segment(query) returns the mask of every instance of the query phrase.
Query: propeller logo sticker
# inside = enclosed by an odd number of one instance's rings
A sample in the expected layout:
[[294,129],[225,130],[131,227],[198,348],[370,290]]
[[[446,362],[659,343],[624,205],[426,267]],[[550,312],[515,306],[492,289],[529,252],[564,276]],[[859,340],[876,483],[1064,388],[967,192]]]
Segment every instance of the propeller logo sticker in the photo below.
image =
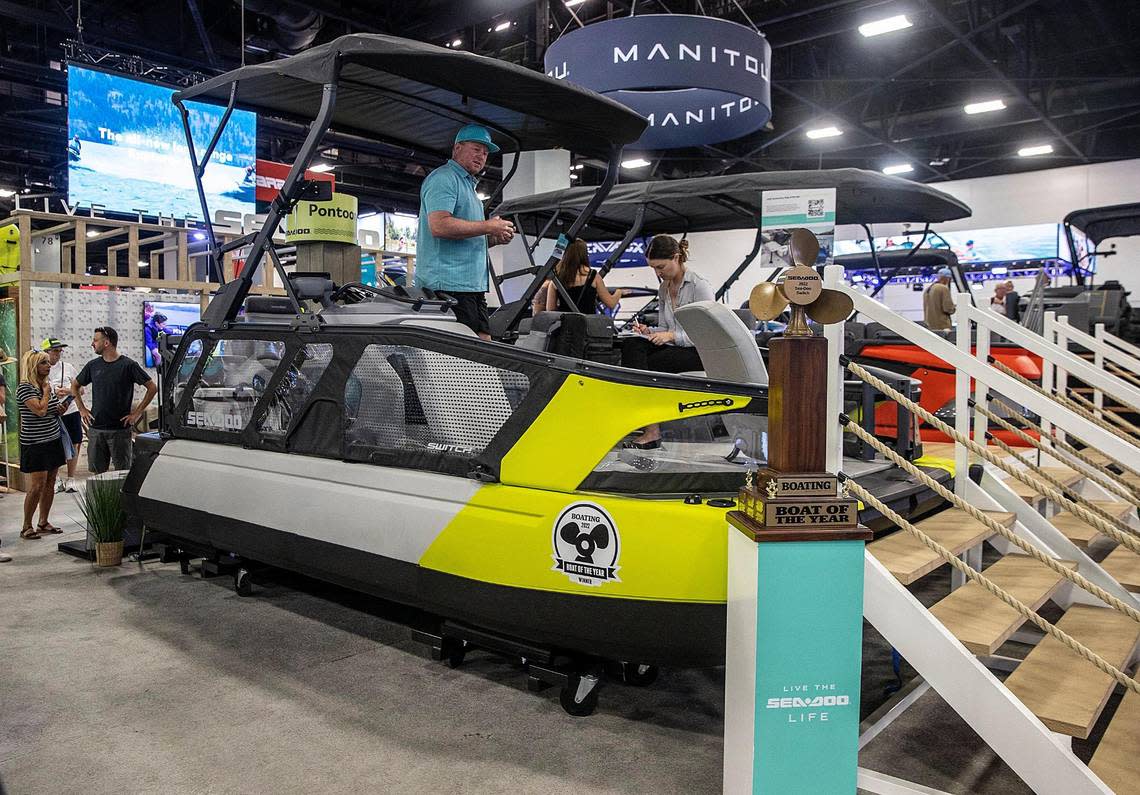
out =
[[620,542],[619,535],[615,523],[603,509],[595,504],[582,502],[573,504],[563,510],[554,524],[553,533],[554,565],[553,570],[563,572],[571,581],[588,586],[599,586],[608,581],[621,582],[617,576]]

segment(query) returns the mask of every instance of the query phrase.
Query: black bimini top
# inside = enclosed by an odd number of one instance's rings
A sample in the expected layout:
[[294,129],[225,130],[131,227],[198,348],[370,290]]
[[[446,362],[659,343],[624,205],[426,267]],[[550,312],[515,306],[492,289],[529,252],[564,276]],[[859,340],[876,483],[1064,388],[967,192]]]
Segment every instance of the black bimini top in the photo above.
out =
[[1064,224],[1073,226],[1082,231],[1092,242],[1094,247],[1105,239],[1140,235],[1140,203],[1132,203],[1079,210],[1069,213],[1064,219]]
[[513,64],[465,52],[380,34],[351,34],[288,58],[240,68],[175,93],[174,102],[197,101],[226,104],[236,83],[236,106],[258,112],[309,121],[317,116],[324,84],[337,85],[337,100],[331,126],[338,131],[374,138],[447,157],[459,125],[474,121],[517,140],[519,150],[566,148],[588,155],[608,156],[614,144],[624,145],[639,138],[648,122],[629,108],[593,92]]
[[884,271],[897,270],[901,268],[912,268],[921,270],[934,269],[945,267],[955,268],[959,264],[956,256],[951,250],[945,249],[922,248],[918,249],[881,251],[877,253],[877,264],[872,253],[858,253],[838,256],[834,258],[835,264],[841,265],[847,270],[859,270],[879,268]]
[[[609,238],[630,228],[640,205],[646,207],[642,233],[717,231],[757,227],[760,213],[760,192],[768,190],[837,188],[837,224],[866,223],[943,222],[971,216],[971,209],[959,200],[923,184],[860,169],[835,169],[811,171],[763,172],[615,185],[581,235],[589,239]],[[528,235],[542,231],[547,217],[554,211],[577,212],[594,195],[591,186],[561,190],[505,201],[496,212],[507,217],[519,216]]]

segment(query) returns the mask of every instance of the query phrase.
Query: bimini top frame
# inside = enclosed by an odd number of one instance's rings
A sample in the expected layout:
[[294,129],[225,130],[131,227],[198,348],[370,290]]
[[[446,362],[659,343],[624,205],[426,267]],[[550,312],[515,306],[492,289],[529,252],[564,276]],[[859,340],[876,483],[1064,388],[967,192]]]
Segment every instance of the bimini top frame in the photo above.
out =
[[[1092,244],[1093,251],[1085,252],[1083,259],[1089,258],[1102,241],[1110,238],[1140,236],[1140,203],[1131,203],[1118,205],[1090,208],[1074,211],[1065,216],[1063,223],[1070,254],[1070,260],[1076,268],[1086,268],[1079,262],[1082,258],[1078,252],[1072,232],[1073,227],[1082,231]],[[1078,278],[1078,282],[1083,284],[1083,279]]]
[[[473,121],[487,127],[507,141],[506,153],[560,147],[607,160],[609,167],[604,181],[586,202],[568,232],[575,235],[614,183],[622,146],[639,138],[648,121],[624,106],[595,93],[512,64],[464,52],[384,35],[352,34],[285,59],[240,68],[176,93],[172,99],[181,112],[204,218],[210,218],[201,178],[235,106],[261,113],[311,121],[308,133],[261,230],[220,247],[208,226],[212,258],[216,269],[223,254],[240,246],[253,245],[240,277],[223,286],[208,308],[203,320],[214,329],[235,319],[263,256],[271,257],[303,322],[313,328],[320,322],[314,315],[302,319],[301,306],[270,242],[282,218],[311,186],[302,177],[329,128],[448,157],[457,127]],[[186,102],[203,101],[226,105],[226,111],[200,159],[196,154]]]
[[[763,242],[760,230],[761,192],[774,190],[836,188],[836,224],[862,224],[870,236],[869,224],[910,222],[939,223],[970,216],[972,211],[962,202],[931,187],[881,173],[855,169],[836,169],[811,171],[767,172],[625,184],[615,187],[579,234],[595,239],[624,236],[617,250],[609,257],[604,269],[607,273],[637,235],[733,230],[756,228],[756,241],[751,251],[716,292],[718,301],[756,258]],[[519,231],[541,238],[562,232],[563,217],[573,217],[590,198],[592,188],[572,188],[506,201],[497,209],[501,215],[512,218]]]

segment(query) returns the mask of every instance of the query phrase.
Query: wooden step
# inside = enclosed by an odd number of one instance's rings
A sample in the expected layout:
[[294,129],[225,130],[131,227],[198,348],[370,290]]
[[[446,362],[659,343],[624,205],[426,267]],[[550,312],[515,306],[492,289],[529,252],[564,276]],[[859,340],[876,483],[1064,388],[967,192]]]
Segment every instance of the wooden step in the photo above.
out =
[[[868,545],[868,550],[904,585],[910,584],[944,564],[944,560],[905,531],[900,530]],[[936,515],[920,521],[915,525],[958,556],[993,535],[987,527],[959,509],[948,509]],[[1016,515],[1007,512],[987,511],[986,515],[1006,527],[1012,526]]]
[[[1078,547],[1086,548],[1094,542],[1104,537],[1101,532],[1075,515],[1067,511],[1062,511],[1048,518],[1050,522]],[[1117,501],[1093,501],[1091,503],[1105,511],[1116,519],[1124,519],[1134,508],[1128,503]]]
[[[1042,467],[1041,471],[1060,481],[1066,488],[1070,488],[1084,479],[1082,474],[1067,467]],[[1005,481],[1017,495],[1028,502],[1035,502],[1043,498],[1038,492],[1010,475]],[[1034,472],[1027,472],[1032,476]]]
[[[1086,739],[1115,686],[1115,680],[1050,636],[1046,636],[1006,680],[1005,685],[1053,731]],[[1118,612],[1107,608],[1074,604],[1055,625],[1117,667],[1123,667],[1131,657],[1140,635],[1140,625]]]
[[1117,546],[1101,563],[1102,568],[1119,583],[1128,590],[1135,593],[1140,593],[1140,556],[1122,546]]
[[[931,612],[974,654],[991,655],[1025,622],[1019,613],[988,592],[979,584],[971,582],[954,591],[931,608]],[[1008,554],[983,571],[984,575],[1034,610],[1042,606],[1065,581],[1063,577],[1027,555],[1019,554]],[[1070,569],[1076,569],[1076,562],[1062,561]]]
[[1140,795],[1140,695],[1127,691],[1109,725],[1089,765],[1093,772],[1118,795]]

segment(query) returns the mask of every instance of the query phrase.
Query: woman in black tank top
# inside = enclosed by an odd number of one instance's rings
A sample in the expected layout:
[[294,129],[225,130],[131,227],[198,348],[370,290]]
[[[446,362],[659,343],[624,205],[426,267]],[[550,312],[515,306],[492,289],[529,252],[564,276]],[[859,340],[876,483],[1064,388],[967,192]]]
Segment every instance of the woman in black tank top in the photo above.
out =
[[610,309],[615,308],[621,296],[621,291],[617,290],[611,293],[598,271],[590,268],[586,244],[583,240],[577,239],[568,247],[564,256],[555,268],[555,274],[573,301],[575,306],[567,306],[561,295],[552,282],[548,282],[538,295],[545,293],[544,308],[548,311],[571,311],[586,314],[596,314],[598,301]]

